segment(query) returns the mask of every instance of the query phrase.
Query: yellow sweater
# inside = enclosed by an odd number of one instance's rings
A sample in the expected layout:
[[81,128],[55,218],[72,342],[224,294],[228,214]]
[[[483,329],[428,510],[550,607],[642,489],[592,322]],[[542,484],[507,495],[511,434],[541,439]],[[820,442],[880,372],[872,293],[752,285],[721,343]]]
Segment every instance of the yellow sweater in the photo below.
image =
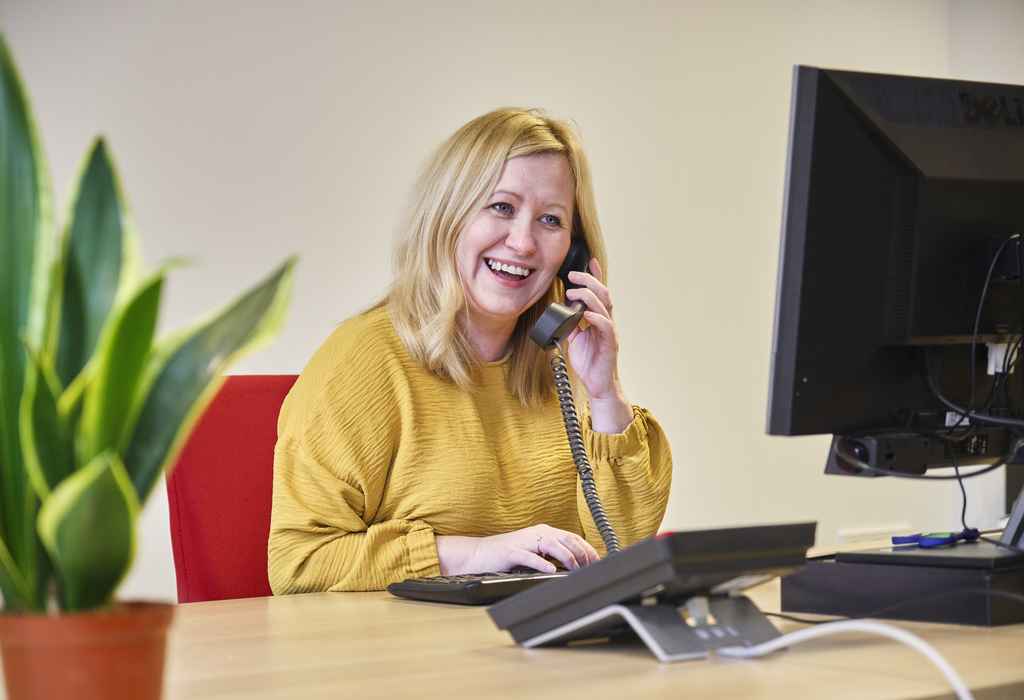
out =
[[[539,408],[524,409],[505,387],[506,361],[488,363],[482,369],[479,392],[467,392],[427,371],[408,354],[392,326],[386,307],[379,307],[342,323],[314,355],[284,402],[278,422],[268,569],[270,584],[276,594],[316,591],[379,590],[400,579],[440,574],[434,535],[488,536],[543,523],[580,534],[602,552],[603,546],[579,486],[556,398]],[[672,467],[669,445],[659,425],[645,409],[634,407],[634,419],[622,434],[592,433],[586,406],[579,404],[587,447],[602,502],[621,542],[625,545],[653,534],[661,522],[668,497]]]

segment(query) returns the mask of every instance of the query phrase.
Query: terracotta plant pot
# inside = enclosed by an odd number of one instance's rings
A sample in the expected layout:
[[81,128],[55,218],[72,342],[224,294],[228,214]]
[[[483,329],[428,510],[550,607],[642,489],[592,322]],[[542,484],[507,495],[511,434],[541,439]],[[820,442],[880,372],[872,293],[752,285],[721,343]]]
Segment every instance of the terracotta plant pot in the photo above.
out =
[[119,699],[158,700],[162,695],[166,636],[175,606],[168,603],[116,603],[108,609],[72,614],[0,614],[0,646],[8,700],[27,700],[65,698],[80,700]]

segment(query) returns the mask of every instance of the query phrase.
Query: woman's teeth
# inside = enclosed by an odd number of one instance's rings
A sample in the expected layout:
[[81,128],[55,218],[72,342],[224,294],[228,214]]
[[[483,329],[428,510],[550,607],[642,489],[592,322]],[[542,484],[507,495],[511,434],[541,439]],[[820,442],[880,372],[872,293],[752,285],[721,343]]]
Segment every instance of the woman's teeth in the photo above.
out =
[[531,274],[532,270],[525,268],[498,262],[490,259],[485,259],[486,264],[493,270],[496,272],[504,272],[522,278],[526,278]]

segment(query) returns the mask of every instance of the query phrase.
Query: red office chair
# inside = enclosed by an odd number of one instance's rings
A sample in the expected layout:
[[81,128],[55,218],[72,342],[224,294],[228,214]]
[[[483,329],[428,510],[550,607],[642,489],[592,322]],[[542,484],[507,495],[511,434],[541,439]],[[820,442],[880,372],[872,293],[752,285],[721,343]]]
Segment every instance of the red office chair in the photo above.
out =
[[273,452],[277,434],[277,418],[282,402],[297,378],[293,375],[235,375],[227,379],[198,422],[167,479],[171,532],[179,603],[271,595],[267,574],[267,552],[272,494]]

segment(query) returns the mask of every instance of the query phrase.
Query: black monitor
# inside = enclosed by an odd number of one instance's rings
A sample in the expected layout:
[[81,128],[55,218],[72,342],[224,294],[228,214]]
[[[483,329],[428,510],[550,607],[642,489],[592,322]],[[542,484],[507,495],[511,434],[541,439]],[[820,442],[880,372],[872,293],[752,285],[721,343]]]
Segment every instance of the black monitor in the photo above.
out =
[[[946,411],[925,382],[922,357],[930,353],[942,370],[941,385],[948,395],[966,400],[969,352],[976,312],[988,267],[998,247],[1013,234],[1024,234],[1024,87],[881,75],[797,67],[793,96],[788,175],[779,273],[768,430],[771,435],[843,434],[921,424]],[[978,343],[1008,343],[1021,333],[1024,308],[1018,246],[1010,244],[994,274],[978,331]],[[978,395],[989,388],[984,346],[976,352]]]
[[[770,435],[833,434],[825,471],[836,474],[925,476],[928,470],[942,467],[1024,462],[1024,380],[1024,359],[1018,362],[1024,323],[1024,87],[1019,86],[853,72],[797,66],[794,73],[787,178],[777,291],[768,422]],[[1011,523],[1019,545],[1024,499],[1019,499]]]

